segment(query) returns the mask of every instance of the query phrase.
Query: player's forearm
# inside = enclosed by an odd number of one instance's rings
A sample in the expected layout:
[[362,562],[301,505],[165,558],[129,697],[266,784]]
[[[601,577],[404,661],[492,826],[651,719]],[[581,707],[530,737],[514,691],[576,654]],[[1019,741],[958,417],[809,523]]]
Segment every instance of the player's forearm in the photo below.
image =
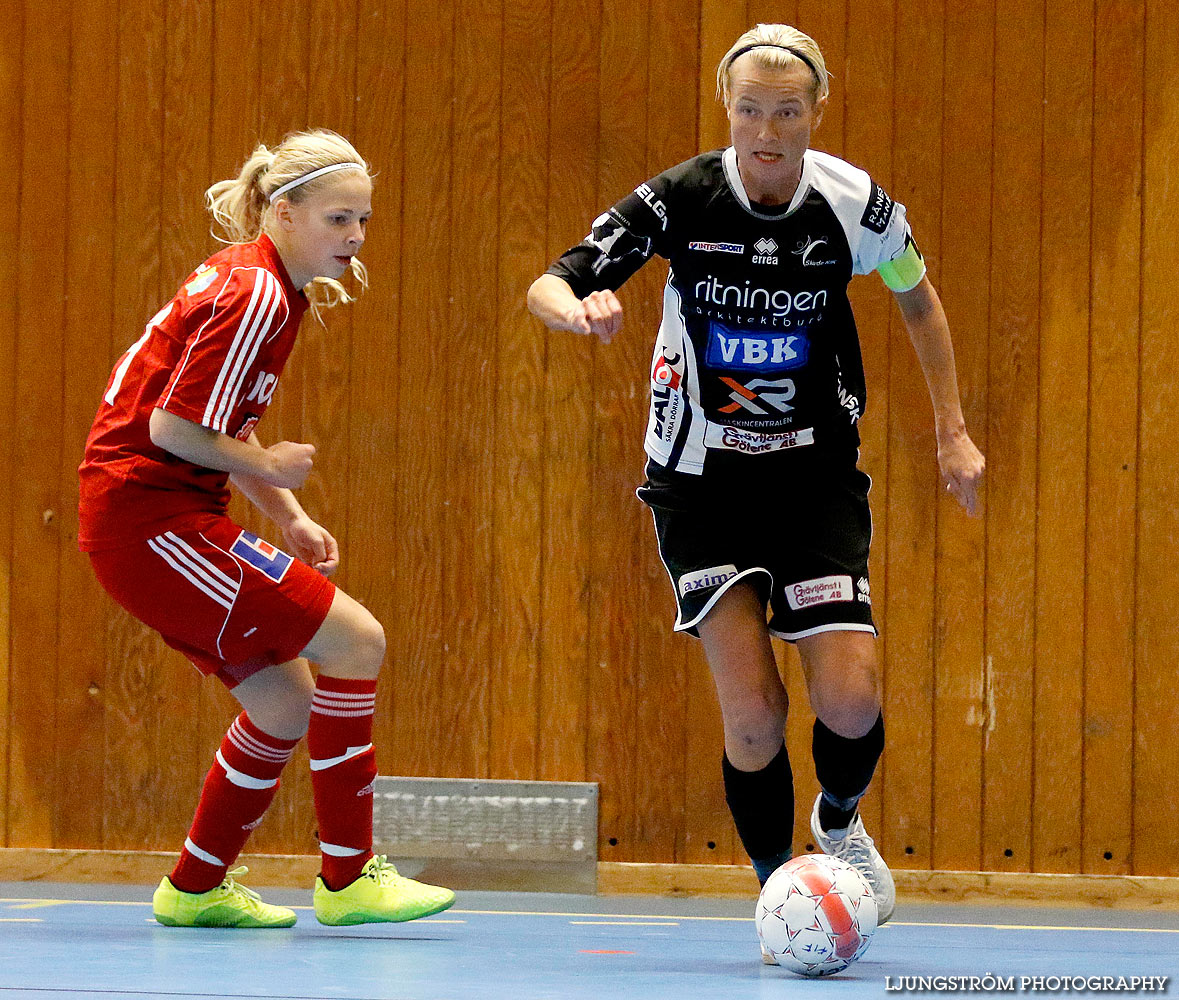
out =
[[289,524],[305,513],[292,491],[274,486],[257,477],[246,474],[231,474],[231,483],[257,508],[272,521],[282,527]]
[[[244,473],[231,474],[231,481],[253,505],[272,521],[280,526],[284,527],[305,513],[294,494],[291,490],[275,486],[257,476]],[[247,443],[261,450],[263,446],[252,432]]]
[[934,411],[938,439],[966,430],[960,399],[951,334],[941,302],[926,278],[921,284],[911,291],[897,296],[910,340],[918,357],[929,391]]
[[537,278],[530,287],[527,294],[527,304],[530,312],[544,323],[548,328],[559,330],[572,330],[570,323],[570,315],[575,311],[579,301],[567,282],[556,275],[546,273]]
[[235,477],[239,475],[263,477],[273,473],[273,459],[255,443],[241,441],[156,407],[152,412],[149,422],[149,433],[153,443],[171,454],[202,467],[227,472]]

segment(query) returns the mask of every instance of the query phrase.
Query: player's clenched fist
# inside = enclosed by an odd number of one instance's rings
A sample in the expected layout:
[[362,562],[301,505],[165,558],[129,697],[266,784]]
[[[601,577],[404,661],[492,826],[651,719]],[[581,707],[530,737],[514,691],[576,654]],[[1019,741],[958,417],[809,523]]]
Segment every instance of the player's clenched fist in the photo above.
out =
[[296,489],[303,486],[313,466],[313,459],[316,449],[313,444],[282,441],[270,446],[266,450],[270,459],[270,471],[266,478],[273,485],[281,488]]
[[578,301],[569,318],[569,327],[577,332],[597,335],[603,343],[609,343],[613,335],[620,330],[622,323],[622,306],[614,292],[608,289],[593,292],[583,299]]

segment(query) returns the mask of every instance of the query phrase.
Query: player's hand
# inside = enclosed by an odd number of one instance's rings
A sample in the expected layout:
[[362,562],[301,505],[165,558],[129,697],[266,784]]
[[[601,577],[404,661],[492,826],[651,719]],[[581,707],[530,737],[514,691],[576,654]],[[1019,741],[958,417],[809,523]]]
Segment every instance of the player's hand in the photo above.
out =
[[597,335],[602,343],[609,343],[614,335],[622,328],[622,306],[614,292],[609,290],[593,292],[572,307],[567,318],[568,327],[575,332]]
[[938,436],[938,461],[942,479],[947,489],[972,516],[976,514],[978,507],[978,494],[985,468],[985,460],[964,429]]
[[339,551],[337,542],[327,530],[307,516],[301,516],[288,523],[283,529],[284,539],[294,555],[326,577],[330,577],[339,565]]
[[266,448],[270,467],[265,478],[271,485],[282,488],[297,489],[303,486],[312,468],[315,446],[310,444],[282,441]]

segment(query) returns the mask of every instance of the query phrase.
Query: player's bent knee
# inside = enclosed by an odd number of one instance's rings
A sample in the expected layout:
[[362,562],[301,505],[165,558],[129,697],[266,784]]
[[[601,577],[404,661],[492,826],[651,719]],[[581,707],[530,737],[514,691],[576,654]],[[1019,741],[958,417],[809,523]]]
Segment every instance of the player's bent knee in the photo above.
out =
[[269,735],[283,739],[300,739],[307,731],[314,692],[314,682],[309,672],[302,676],[294,676],[277,670],[259,676],[256,682],[245,681],[235,689],[235,694],[247,712],[252,722]]
[[370,612],[358,605],[348,624],[345,640],[336,651],[330,662],[322,664],[337,675],[368,679],[374,679],[378,676],[385,656],[386,642],[384,630],[380,623]]
[[846,691],[842,696],[817,698],[813,707],[818,717],[826,726],[839,735],[849,739],[859,738],[871,730],[881,712],[880,703],[873,690]]
[[314,694],[314,683],[309,676],[307,684],[301,684],[290,692],[286,700],[285,709],[291,728],[301,727],[300,737],[305,734],[310,718]]
[[337,591],[331,611],[320,630],[304,652],[308,658],[319,664],[320,671],[330,676],[361,679],[375,679],[378,675],[385,655],[386,645],[384,630],[379,621],[362,605],[341,591]]
[[366,612],[365,618],[358,628],[356,639],[357,650],[356,657],[358,666],[367,669],[368,675],[374,678],[378,675],[384,660],[386,649],[386,637],[383,627],[375,617]]
[[776,751],[782,742],[786,716],[778,707],[767,702],[757,701],[745,704],[726,714],[724,720],[725,729],[731,739],[748,748],[772,748]]

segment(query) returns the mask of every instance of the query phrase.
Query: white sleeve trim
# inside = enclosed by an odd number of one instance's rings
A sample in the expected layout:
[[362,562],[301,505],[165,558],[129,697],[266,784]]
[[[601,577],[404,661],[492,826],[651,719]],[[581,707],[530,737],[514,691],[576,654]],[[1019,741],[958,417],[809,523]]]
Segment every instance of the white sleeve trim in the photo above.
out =
[[811,186],[825,197],[842,226],[851,252],[853,274],[868,274],[903,251],[909,229],[904,205],[894,201],[885,231],[881,234],[861,223],[873,191],[873,180],[867,172],[832,155],[809,149],[804,156],[811,169]]

